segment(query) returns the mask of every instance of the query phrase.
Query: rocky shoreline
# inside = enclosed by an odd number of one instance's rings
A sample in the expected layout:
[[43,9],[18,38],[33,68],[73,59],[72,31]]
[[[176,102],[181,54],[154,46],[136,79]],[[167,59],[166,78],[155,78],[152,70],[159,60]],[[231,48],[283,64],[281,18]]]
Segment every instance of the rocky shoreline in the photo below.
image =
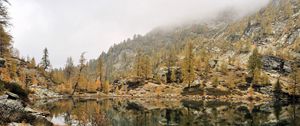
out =
[[5,94],[0,96],[0,125],[18,125],[18,123],[22,123],[33,125],[37,125],[52,126],[53,124],[48,120],[46,118],[49,114],[47,113],[32,109],[28,103],[19,98],[19,96],[10,92],[6,92]]
[[[197,100],[212,101],[216,100],[226,102],[231,102],[235,103],[236,102],[248,104],[256,104],[272,102],[274,100],[272,96],[266,95],[256,92],[251,97],[245,92],[241,92],[241,95],[234,94],[222,95],[209,95],[205,93],[205,95],[184,95],[180,93],[174,93],[169,94],[167,93],[163,93],[159,95],[148,95],[151,90],[147,91],[135,90],[127,93],[123,92],[119,92],[118,94],[109,92],[111,93],[106,94],[98,92],[99,93],[90,93],[76,94],[72,96],[68,95],[64,95],[58,94],[48,89],[37,87],[31,87],[36,93],[29,95],[29,100],[35,104],[31,105],[28,101],[23,101],[18,95],[10,92],[6,92],[0,96],[0,125],[11,125],[13,126],[25,123],[27,124],[34,125],[42,124],[47,126],[51,126],[54,124],[48,119],[49,113],[37,110],[34,106],[38,104],[48,103],[50,101],[54,101],[58,99],[93,99],[104,98],[137,99],[165,99],[188,100]],[[175,87],[174,90],[178,90]],[[168,88],[174,88],[170,87]]]

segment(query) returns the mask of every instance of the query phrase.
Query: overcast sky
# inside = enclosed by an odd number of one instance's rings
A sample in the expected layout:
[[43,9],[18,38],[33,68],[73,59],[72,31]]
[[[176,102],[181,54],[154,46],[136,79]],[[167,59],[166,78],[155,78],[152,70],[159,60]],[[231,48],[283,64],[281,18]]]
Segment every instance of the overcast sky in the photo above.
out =
[[178,24],[190,21],[196,21],[216,16],[219,12],[225,8],[229,8],[237,10],[237,14],[242,15],[255,11],[267,4],[268,0],[10,0],[11,5],[9,9],[11,18],[12,27],[10,31],[14,38],[14,47],[20,51],[21,57],[34,56],[39,63],[42,55],[42,50],[46,47],[48,48],[51,62],[54,67],[60,67],[64,66],[67,57],[72,56],[77,63],[80,53],[86,51],[86,57],[89,59],[98,57],[102,51],[107,51],[110,46],[132,36],[137,33],[143,35],[152,29],[158,26],[170,25]]

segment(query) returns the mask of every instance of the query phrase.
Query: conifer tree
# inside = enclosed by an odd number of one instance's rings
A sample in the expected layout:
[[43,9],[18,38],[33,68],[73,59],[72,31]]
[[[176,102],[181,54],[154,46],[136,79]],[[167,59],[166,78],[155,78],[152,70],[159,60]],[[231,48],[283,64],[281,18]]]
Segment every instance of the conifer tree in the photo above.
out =
[[274,95],[276,99],[276,100],[280,99],[280,95],[282,91],[282,88],[280,83],[280,79],[278,78],[276,83],[275,83],[274,87],[273,91],[274,89],[273,93],[274,91]]
[[172,82],[176,82],[177,84],[177,75],[176,68],[172,70],[171,75],[171,80]]
[[137,54],[135,58],[134,69],[137,77],[142,77],[146,79],[150,77],[149,76],[153,73],[150,72],[152,72],[151,63],[149,56],[148,56],[144,54],[143,54],[141,50],[138,50]]
[[103,92],[106,94],[108,94],[110,89],[109,85],[109,81],[106,80],[104,84],[103,85]]
[[188,87],[190,87],[190,84],[194,81],[195,77],[194,68],[194,59],[193,48],[193,44],[192,42],[188,42],[185,48],[185,56],[183,64],[183,78],[184,82],[188,84]]
[[42,68],[45,70],[47,70],[50,66],[50,62],[49,57],[48,50],[46,47],[43,51],[43,55],[41,63]]
[[79,83],[79,80],[80,82],[82,72],[86,65],[85,64],[86,58],[85,60],[84,54],[85,56],[85,52],[81,53],[81,54],[79,62],[80,63],[79,66],[79,70],[77,79],[74,85],[73,91],[72,94],[73,96],[76,91]]
[[103,79],[104,73],[104,66],[103,59],[100,57],[99,56],[97,63],[97,70],[96,68],[97,72],[97,78],[99,78],[100,84],[99,82],[100,86],[99,84],[100,87],[103,82],[104,78]]
[[261,56],[258,51],[257,48],[255,48],[252,54],[249,58],[248,63],[248,69],[251,76],[252,77],[254,82],[257,82],[260,77],[260,73],[262,68],[262,65]]
[[142,62],[141,66],[142,64],[143,68],[142,66],[143,69],[143,72],[144,78],[148,79],[150,77],[151,73],[151,62],[149,56],[144,56]]
[[30,66],[33,68],[34,67],[36,67],[36,63],[35,58],[32,58],[30,62]]
[[135,69],[134,67],[135,71],[137,77],[141,77],[142,75],[142,59],[143,61],[142,57],[143,55],[141,51],[142,50],[138,50],[135,58],[135,67],[134,65]]
[[254,93],[253,85],[251,84],[247,91],[248,93],[248,98],[252,100],[253,99]]
[[176,48],[172,47],[171,48],[167,55],[167,63],[166,61],[167,69],[167,73],[166,80],[167,78],[167,83],[172,82],[173,82],[172,77],[173,72],[171,68],[172,67],[174,67],[176,63],[176,58],[175,49]]
[[296,93],[298,89],[299,91],[298,86],[299,81],[300,83],[300,73],[299,68],[298,68],[296,63],[293,63],[292,66],[292,70],[291,77],[293,81],[293,83],[291,87],[288,87],[291,89],[290,94],[294,95],[293,96],[293,100],[295,101]]
[[2,57],[9,56],[10,54],[11,40],[11,35],[9,35],[9,33],[5,31],[5,28],[8,24],[9,17],[8,16],[7,8],[4,4],[9,2],[6,0],[0,0],[0,57]]
[[64,70],[64,74],[67,80],[69,80],[70,79],[72,75],[75,71],[74,68],[75,70],[73,61],[72,57],[68,57],[66,63]]

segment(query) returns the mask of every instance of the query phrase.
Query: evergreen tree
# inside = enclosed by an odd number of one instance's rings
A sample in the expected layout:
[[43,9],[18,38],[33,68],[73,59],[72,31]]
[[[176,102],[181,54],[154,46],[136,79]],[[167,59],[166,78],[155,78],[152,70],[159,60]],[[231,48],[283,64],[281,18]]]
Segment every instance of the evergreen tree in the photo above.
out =
[[194,59],[193,48],[193,44],[192,42],[188,42],[185,48],[185,56],[183,64],[183,78],[184,82],[188,84],[188,87],[190,87],[190,84],[194,81],[195,77],[194,68]]
[[2,57],[9,56],[10,54],[11,41],[11,37],[5,30],[3,25],[0,25],[0,56]]
[[48,50],[46,47],[43,51],[43,55],[41,63],[42,68],[45,70],[47,70],[50,66],[50,62],[49,57]]
[[100,56],[98,59],[97,66],[97,77],[99,77],[100,83],[102,83],[104,78],[103,79],[104,71],[104,67],[103,60]]
[[166,80],[167,78],[167,83],[173,82],[172,77],[173,72],[171,68],[172,67],[174,67],[176,63],[176,59],[175,48],[173,47],[172,46],[169,52],[168,51],[166,66],[167,64],[167,73]]
[[142,58],[143,54],[142,54],[141,50],[138,50],[135,58],[135,67],[134,65],[135,69],[135,72],[137,77],[141,77],[142,75],[142,63],[143,65],[142,61],[143,59]]
[[143,56],[142,64],[140,65],[142,65],[143,73],[144,78],[148,79],[150,77],[151,73],[151,62],[149,56],[145,55],[147,56]]
[[103,85],[103,92],[106,94],[108,94],[110,90],[109,81],[106,80],[104,84]]
[[254,83],[255,81],[257,82],[260,77],[260,73],[262,68],[261,56],[258,51],[257,48],[255,48],[252,54],[249,58],[248,63],[248,69],[250,74],[253,79]]
[[82,72],[86,65],[85,64],[86,58],[85,60],[84,54],[85,56],[85,52],[81,53],[81,55],[79,61],[80,65],[79,63],[79,70],[76,82],[75,83],[72,94],[73,96],[76,91],[78,87],[79,82],[81,78]]
[[296,95],[297,90],[300,90],[297,88],[299,81],[300,83],[300,73],[299,68],[298,68],[296,63],[293,63],[292,66],[292,70],[291,77],[293,81],[293,83],[291,87],[288,87],[291,89],[290,94],[291,94],[293,95],[293,99],[295,102],[295,98],[297,94]]
[[7,34],[9,33],[5,31],[5,28],[8,24],[9,16],[8,18],[7,6],[6,8],[5,3],[9,3],[8,2],[7,0],[0,0],[0,57],[10,56],[8,55],[10,55],[11,39],[12,38],[11,35]]
[[11,4],[7,1],[9,0],[0,0],[0,24],[3,26],[7,26],[8,24],[9,17],[8,15],[7,6],[6,8],[5,3],[7,4]]
[[64,75],[68,81],[70,79],[72,75],[75,71],[74,69],[75,69],[72,57],[68,57],[66,63],[64,70]]
[[177,84],[177,75],[176,68],[172,70],[171,75],[171,80],[172,82],[176,82]]
[[273,93],[274,91],[274,95],[277,101],[278,100],[280,99],[280,95],[282,92],[282,88],[280,83],[280,79],[278,78],[276,83],[275,83],[274,87],[273,91],[274,89]]
[[253,100],[254,92],[253,85],[251,84],[247,91],[248,93],[248,98],[251,100]]
[[36,65],[36,63],[35,58],[32,58],[30,62],[30,66],[33,67],[37,66]]
[[137,54],[135,58],[135,61],[134,66],[135,72],[137,77],[142,77],[147,79],[152,73],[151,72],[152,70],[151,66],[151,62],[149,56],[148,56],[144,54],[143,54],[141,50],[138,50]]
[[217,76],[216,76],[212,78],[213,82],[212,80],[212,85],[213,87],[217,87],[219,84],[219,80]]

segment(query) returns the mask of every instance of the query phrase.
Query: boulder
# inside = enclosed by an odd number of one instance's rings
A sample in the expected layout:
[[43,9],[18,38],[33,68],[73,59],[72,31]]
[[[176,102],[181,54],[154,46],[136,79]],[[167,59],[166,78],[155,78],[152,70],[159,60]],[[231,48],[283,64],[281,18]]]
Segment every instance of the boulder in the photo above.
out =
[[284,60],[284,59],[274,56],[264,56],[262,57],[263,69],[269,72],[275,72],[283,74],[290,73],[291,71],[291,66],[290,62]]
[[8,95],[1,95],[0,98],[0,100],[3,100],[8,98]]
[[218,60],[211,60],[210,59],[209,64],[211,68],[215,68],[218,62]]
[[196,85],[189,87],[185,87],[183,90],[181,94],[184,95],[203,95],[204,93],[203,87],[202,89],[199,84],[197,85]]
[[19,96],[15,94],[10,92],[6,92],[6,93],[8,97],[8,99],[13,99],[16,100],[21,98]]
[[260,93],[269,95],[270,96],[274,95],[273,94],[272,86],[265,86],[260,88]]
[[144,79],[140,78],[131,78],[127,80],[124,80],[124,84],[128,86],[126,87],[129,89],[135,89],[139,87],[140,86],[144,85],[145,81]]

